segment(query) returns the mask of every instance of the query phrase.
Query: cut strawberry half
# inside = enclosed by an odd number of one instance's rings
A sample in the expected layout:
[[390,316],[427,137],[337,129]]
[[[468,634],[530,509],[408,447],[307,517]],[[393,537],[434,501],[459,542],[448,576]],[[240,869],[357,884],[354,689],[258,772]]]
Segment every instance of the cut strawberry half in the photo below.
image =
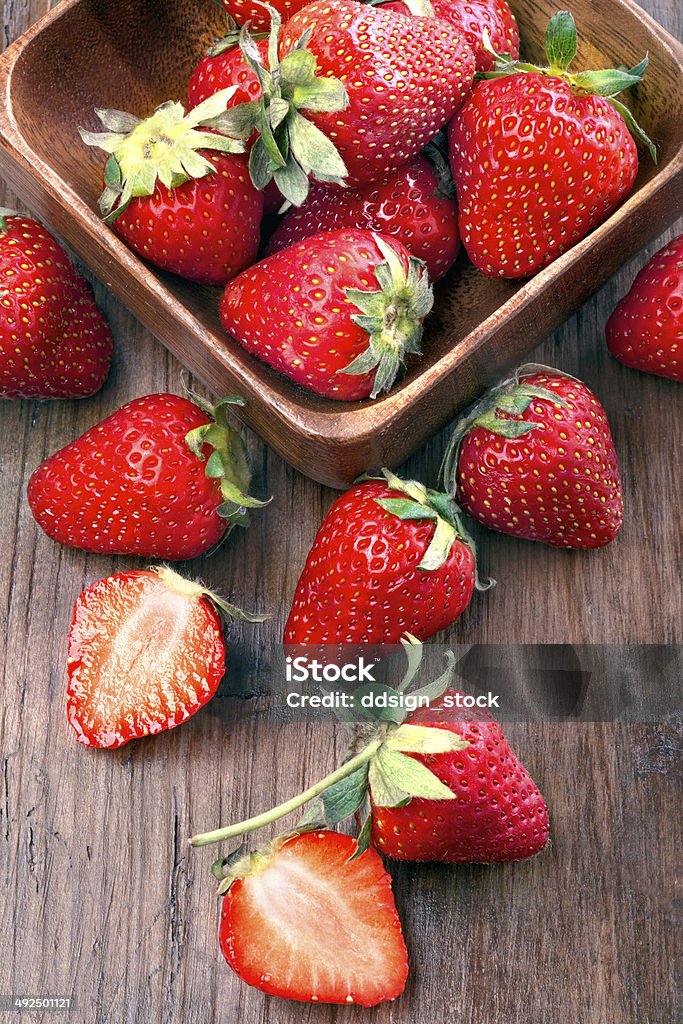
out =
[[97,747],[118,747],[133,739],[175,728],[199,710],[214,694],[225,671],[225,646],[222,624],[217,607],[227,616],[260,622],[261,617],[248,615],[221,600],[197,583],[182,578],[166,566],[153,570],[127,571],[92,583],[76,600],[68,644],[67,717],[82,744]]
[[267,993],[294,1000],[370,1006],[396,998],[404,989],[408,968],[407,953],[388,875],[377,852],[371,848],[351,861],[357,847],[354,839],[344,834],[321,830],[278,839],[264,850],[249,855],[235,865],[229,876],[232,880],[224,899],[220,935],[221,949],[228,963],[243,980]]

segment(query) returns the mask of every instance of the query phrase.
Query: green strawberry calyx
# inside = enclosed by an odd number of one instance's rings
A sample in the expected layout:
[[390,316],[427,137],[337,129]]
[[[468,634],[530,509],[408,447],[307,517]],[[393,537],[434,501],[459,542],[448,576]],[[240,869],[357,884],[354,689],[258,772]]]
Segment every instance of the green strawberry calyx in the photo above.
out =
[[[251,470],[244,441],[228,421],[228,411],[231,406],[243,407],[246,401],[238,396],[226,396],[214,406],[196,394],[188,393],[188,397],[210,417],[211,421],[190,431],[185,438],[185,442],[198,459],[206,462],[205,473],[208,478],[216,480],[220,487],[222,502],[216,512],[228,522],[228,530],[235,526],[249,526],[248,510],[263,507],[272,499],[263,501],[250,496]],[[207,446],[213,449],[207,459],[204,451]]]
[[[452,731],[411,724],[405,721],[409,713],[406,707],[395,707],[363,713],[373,719],[353,726],[353,737],[341,766],[296,796],[256,816],[234,824],[192,837],[189,844],[198,847],[239,838],[270,825],[308,805],[292,832],[276,839],[277,844],[289,835],[336,825],[349,816],[359,814],[363,821],[353,858],[362,854],[370,843],[372,805],[386,807],[404,806],[415,797],[438,802],[456,799],[456,795],[427,767],[410,754],[440,754],[466,749],[470,744]],[[407,633],[401,642],[408,662],[403,678],[393,687],[376,684],[363,684],[353,694],[354,701],[360,701],[369,686],[395,696],[409,692],[414,697],[424,697],[435,702],[452,685],[456,661],[452,652],[448,650],[446,669],[438,678],[418,688],[414,687],[423,659],[423,644]],[[216,862],[213,867],[214,874],[222,880],[219,892],[225,892],[236,876],[254,862],[241,857],[243,845],[227,858]]]
[[348,95],[342,82],[334,77],[318,77],[316,56],[306,48],[312,32],[308,29],[286,55],[279,57],[278,44],[281,22],[279,12],[264,3],[271,15],[267,68],[262,62],[260,52],[246,25],[241,30],[239,44],[245,58],[258,78],[262,92],[260,99],[239,104],[224,112],[218,123],[222,130],[238,138],[249,139],[254,131],[259,134],[250,150],[249,169],[253,185],[262,191],[273,179],[286,201],[284,208],[290,205],[300,206],[308,197],[310,176],[323,183],[343,184],[347,174],[346,166],[332,141],[308,119],[305,112],[338,112],[348,107]]
[[460,510],[451,495],[426,488],[418,481],[401,479],[384,467],[379,478],[364,474],[359,481],[384,480],[390,489],[401,496],[396,498],[374,498],[375,502],[387,512],[402,520],[429,520],[434,522],[435,528],[431,541],[417,568],[426,572],[432,572],[441,568],[447,560],[455,542],[460,541],[469,547],[475,560],[475,585],[477,590],[484,591],[495,585],[495,581],[490,579],[482,581],[479,577],[476,568],[476,547],[474,541],[464,528]]
[[457,422],[444,456],[440,471],[440,477],[447,492],[455,496],[457,488],[458,460],[462,442],[469,433],[478,428],[483,428],[496,435],[509,439],[520,438],[539,428],[540,424],[524,421],[521,417],[533,401],[549,402],[557,410],[565,408],[567,404],[556,392],[527,382],[526,377],[539,372],[575,380],[572,376],[556,369],[532,363],[519,366],[512,376],[493,387],[475,404],[467,415]]
[[209,599],[227,620],[237,620],[250,623],[258,623],[266,621],[270,616],[247,613],[204,586],[202,583],[188,579],[180,575],[167,565],[150,566],[150,570],[157,574],[168,590],[190,598],[200,599],[204,598]]
[[[226,32],[224,36],[216,40],[207,52],[207,56],[212,57],[218,56],[225,52],[236,48],[239,46],[241,30],[237,23],[230,15],[226,15]],[[265,32],[259,32],[257,33],[252,33],[252,39],[257,40],[268,38],[269,33]]]
[[578,95],[597,95],[605,98],[622,117],[634,139],[647,148],[655,164],[657,157],[655,145],[638,123],[629,108],[616,98],[621,92],[636,85],[642,80],[648,65],[648,55],[631,68],[624,67],[576,72],[570,72],[569,68],[576,55],[578,43],[576,25],[573,17],[569,11],[559,11],[549,21],[546,32],[545,43],[548,66],[540,66],[513,59],[507,54],[499,54],[494,50],[486,29],[483,36],[484,48],[496,58],[493,70],[477,74],[478,79],[492,79],[520,73],[535,73],[561,79]]
[[347,298],[360,312],[351,316],[351,320],[366,332],[369,340],[367,348],[339,372],[351,375],[364,375],[375,369],[374,383],[370,397],[374,399],[381,391],[389,391],[402,367],[407,354],[421,354],[422,322],[433,306],[433,293],[424,262],[413,256],[409,258],[407,272],[399,253],[381,237],[373,233],[373,237],[384,259],[374,267],[374,273],[380,287],[378,291],[365,291],[353,288],[344,289]]
[[94,132],[79,128],[80,137],[87,145],[99,148],[109,154],[104,170],[104,189],[98,201],[105,222],[111,223],[122,214],[133,199],[153,195],[158,181],[171,190],[193,179],[199,179],[216,172],[216,167],[199,150],[234,154],[245,152],[245,145],[241,137],[231,136],[219,123],[227,104],[238,89],[234,86],[216,93],[187,113],[180,102],[169,101],[160,105],[151,116],[143,120],[131,114],[117,110],[100,109],[95,111],[106,131]]

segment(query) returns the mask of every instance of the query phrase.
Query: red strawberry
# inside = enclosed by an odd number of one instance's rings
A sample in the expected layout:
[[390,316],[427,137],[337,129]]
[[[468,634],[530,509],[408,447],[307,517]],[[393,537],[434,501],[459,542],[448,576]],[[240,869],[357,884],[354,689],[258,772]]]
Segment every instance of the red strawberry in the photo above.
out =
[[683,361],[680,350],[683,339],[683,234],[658,251],[638,274],[629,292],[623,297],[608,321],[606,332],[609,351],[626,366],[683,382]]
[[73,398],[89,396],[99,390],[108,374],[113,348],[111,332],[95,304],[91,287],[75,270],[64,251],[47,229],[33,219],[7,209],[0,209],[0,398]]
[[242,400],[227,397],[213,409],[172,394],[153,394],[128,403],[42,463],[33,474],[28,484],[28,500],[36,521],[53,540],[83,550],[179,560],[193,558],[214,546],[234,525],[246,525],[246,509],[264,504],[247,495],[251,475],[242,441],[227,422],[226,406]]
[[223,905],[219,940],[226,961],[244,981],[272,995],[300,1001],[371,1006],[396,998],[404,989],[408,968],[407,954],[388,875],[378,854],[371,848],[352,860],[357,842],[347,835],[323,830],[296,834],[276,840],[268,848],[247,856],[232,869]]
[[[248,24],[250,29],[255,32],[268,30],[271,22],[269,11],[259,0],[221,0],[228,16],[240,25]],[[307,0],[269,0],[269,6],[281,16],[282,20],[286,20],[309,1]]]
[[96,747],[119,747],[131,740],[176,727],[193,715],[213,696],[225,671],[225,647],[222,625],[216,606],[227,615],[249,621],[262,621],[225,603],[199,584],[184,579],[165,566],[154,570],[124,572],[92,583],[76,600],[68,645],[67,715],[80,743]]
[[[282,47],[289,50],[305,32],[312,32],[306,47],[316,56],[320,74],[341,79],[348,93],[348,107],[334,113],[324,111],[311,113],[311,120],[334,143],[348,171],[347,185],[355,187],[384,178],[397,167],[416,156],[458,109],[471,86],[474,72],[474,57],[462,34],[444,21],[431,17],[417,17],[347,0],[338,0],[332,5],[325,0],[316,0],[295,14],[284,27]],[[424,5],[410,0],[411,9],[425,10]]]
[[551,20],[546,39],[550,68],[532,71],[530,65],[498,60],[497,69],[483,77],[491,79],[478,83],[450,126],[450,159],[459,200],[459,224],[462,241],[472,262],[486,274],[510,278],[526,278],[544,267],[596,227],[631,190],[638,170],[638,154],[629,130],[655,150],[626,108],[614,98],[620,91],[642,80],[648,58],[630,70],[569,73],[567,69],[576,52],[576,28],[569,12],[561,12]]
[[[190,78],[188,89],[188,110],[191,110],[218,92],[233,87],[237,87],[227,103],[227,109],[259,99],[261,95],[261,86],[256,73],[248,62],[238,44],[238,33],[229,33],[225,38],[216,43],[195,67]],[[258,39],[255,43],[262,62],[267,61],[268,49],[268,39]]]
[[549,836],[548,811],[540,791],[510,747],[499,724],[483,711],[473,713],[458,709],[455,704],[460,691],[450,690],[428,708],[416,710],[407,720],[408,725],[452,732],[468,744],[467,748],[434,753],[406,752],[408,756],[422,763],[455,795],[455,799],[437,800],[414,797],[404,806],[380,806],[372,804],[372,841],[379,851],[392,858],[415,861],[443,861],[453,863],[488,863],[519,860],[535,855],[546,846]]
[[252,266],[227,285],[219,312],[224,327],[244,348],[296,382],[330,399],[349,400],[372,397],[392,386],[407,353],[419,353],[422,322],[432,306],[432,296],[424,266],[412,256],[400,241],[365,230],[346,229],[314,235]]
[[616,456],[606,413],[598,400],[582,382],[553,370],[525,371],[523,367],[514,378],[494,389],[457,428],[444,461],[444,478],[463,509],[487,527],[518,537],[567,548],[597,548],[612,542],[623,520],[623,504]]
[[392,172],[384,181],[370,184],[359,190],[342,190],[321,186],[314,187],[304,205],[291,210],[283,219],[266,246],[266,255],[271,255],[305,238],[323,231],[347,228],[362,228],[399,239],[413,255],[424,262],[432,282],[440,279],[451,267],[458,253],[459,239],[457,224],[457,206],[454,198],[441,194],[439,180],[429,161],[421,155]]
[[81,130],[83,141],[110,154],[104,170],[105,189],[100,198],[100,208],[107,221],[133,250],[160,268],[205,285],[221,285],[255,260],[259,246],[263,196],[250,181],[242,143],[224,135],[218,122],[233,94],[229,89],[214,94],[186,115],[181,103],[164,103],[146,121],[116,110],[98,110],[98,115],[107,132],[97,133]]
[[469,604],[475,586],[476,572],[474,551],[460,523],[457,508],[447,497],[425,489],[420,483],[402,481],[384,469],[385,480],[371,480],[358,484],[336,500],[320,527],[299,580],[284,633],[285,644],[397,643],[406,631],[423,640],[454,622]]
[[[498,53],[505,54],[516,60],[519,55],[519,32],[515,18],[506,0],[432,0],[435,15],[440,19],[447,21],[460,31],[475,56],[477,72],[493,70],[496,58],[484,44],[484,32],[488,33],[490,44]],[[392,0],[383,7],[406,12],[408,7],[400,0]]]

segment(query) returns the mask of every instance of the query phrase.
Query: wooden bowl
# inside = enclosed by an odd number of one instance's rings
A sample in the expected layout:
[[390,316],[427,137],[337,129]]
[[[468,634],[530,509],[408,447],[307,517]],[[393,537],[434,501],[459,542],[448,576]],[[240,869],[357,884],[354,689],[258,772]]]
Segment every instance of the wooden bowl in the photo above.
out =
[[[248,401],[242,417],[292,465],[320,482],[343,488],[366,468],[398,464],[557,326],[630,257],[663,231],[680,211],[683,186],[683,58],[680,46],[631,0],[575,0],[572,6],[582,40],[578,61],[587,68],[636,63],[647,50],[650,55],[649,71],[630,99],[639,121],[659,146],[658,166],[644,154],[635,188],[624,204],[588,237],[528,282],[516,283],[485,278],[462,258],[437,289],[436,304],[425,332],[423,357],[412,363],[404,380],[383,398],[359,403],[340,403],[317,398],[252,357],[222,330],[218,316],[218,291],[201,288],[152,269],[130,251],[99,219],[95,202],[101,189],[102,155],[82,145],[75,127],[98,128],[94,107],[121,108],[144,116],[166,98],[185,99],[187,82],[194,63],[223,28],[219,7],[210,0],[63,0],[0,57],[0,170],[25,203],[66,239],[76,252],[162,342],[216,393],[238,392]],[[513,1],[526,54],[541,58],[546,21],[557,8],[556,2]]]

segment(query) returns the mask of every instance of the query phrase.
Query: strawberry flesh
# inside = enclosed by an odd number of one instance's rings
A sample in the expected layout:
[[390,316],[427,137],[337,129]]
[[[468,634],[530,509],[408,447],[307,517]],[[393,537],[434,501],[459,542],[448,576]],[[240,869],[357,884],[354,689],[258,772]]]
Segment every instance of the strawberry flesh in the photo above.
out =
[[256,855],[249,873],[233,882],[224,899],[220,931],[220,946],[227,962],[243,980],[269,994],[300,1001],[371,1006],[397,997],[403,991],[408,971],[407,954],[391,888],[391,880],[375,850],[370,849],[351,862],[356,846],[354,838],[327,830],[300,834],[276,844],[274,853]]
[[153,571],[128,571],[93,583],[77,598],[68,644],[68,666],[67,715],[80,743],[96,747],[118,747],[132,740],[176,727],[188,719],[212,697],[225,671],[225,647],[220,617],[198,587],[190,585],[187,591]]

